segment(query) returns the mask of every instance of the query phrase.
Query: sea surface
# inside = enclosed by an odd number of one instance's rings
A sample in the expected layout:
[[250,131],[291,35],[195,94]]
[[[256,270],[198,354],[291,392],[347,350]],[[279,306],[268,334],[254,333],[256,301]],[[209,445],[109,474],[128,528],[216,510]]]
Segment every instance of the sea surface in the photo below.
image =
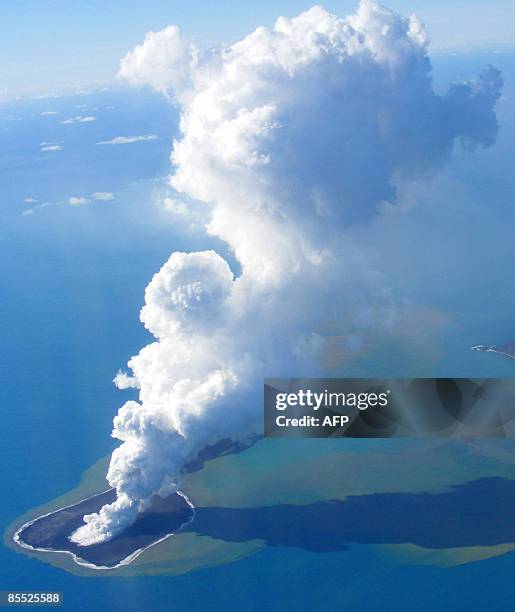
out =
[[[109,431],[118,407],[135,393],[117,391],[111,381],[118,369],[151,338],[137,320],[146,284],[173,251],[215,248],[230,259],[225,246],[158,204],[166,195],[172,137],[177,135],[177,112],[166,102],[150,92],[118,88],[67,97],[19,101],[0,105],[0,251],[3,293],[0,302],[0,400],[3,418],[0,451],[2,501],[0,520],[3,529],[23,513],[74,488],[85,470],[115,447]],[[507,87],[499,106],[500,131],[497,144],[490,150],[456,154],[431,191],[420,196],[421,206],[408,213],[416,236],[416,261],[397,261],[399,284],[416,307],[405,337],[386,340],[373,350],[332,369],[331,373],[352,376],[426,376],[515,377],[515,362],[495,354],[471,351],[470,346],[500,344],[515,341],[515,253],[512,245],[515,216],[513,160],[515,156],[515,53],[441,55],[435,58],[435,80],[439,88],[447,80],[464,78],[488,62],[503,69]],[[155,610],[170,607],[179,610],[347,609],[356,610],[505,610],[513,608],[515,553],[476,556],[471,562],[445,564],[393,556],[357,537],[343,549],[318,550],[311,525],[305,536],[315,540],[312,546],[292,546],[285,534],[273,534],[273,543],[229,562],[176,575],[107,577],[80,577],[2,546],[0,550],[0,589],[64,591],[65,610]],[[463,509],[469,508],[475,495],[502,505],[512,498],[491,482],[477,484],[481,472],[478,466],[472,496],[463,496]],[[96,145],[119,136],[152,135],[157,138],[121,145]],[[257,520],[251,533],[219,533],[223,538],[263,538],[264,528]],[[317,457],[328,451],[321,443],[306,442],[306,455]],[[366,441],[352,441],[352,453],[365,455],[372,450]],[[275,441],[275,450],[288,457],[290,441]],[[95,122],[60,123],[75,116],[95,116]],[[93,193],[112,192],[113,200],[94,200]],[[408,451],[402,477],[411,479]],[[70,205],[68,198],[86,198],[89,203]],[[234,484],[219,482],[219,497]],[[455,544],[452,520],[449,524],[449,544]],[[347,451],[349,440],[331,441]],[[359,506],[352,512],[376,511]],[[426,524],[421,518],[419,543]],[[260,461],[265,464],[269,455],[262,451]],[[425,204],[438,201],[438,211]],[[400,522],[407,507],[400,505]],[[476,514],[478,523],[482,520],[481,507]],[[55,145],[61,150],[42,150]]]

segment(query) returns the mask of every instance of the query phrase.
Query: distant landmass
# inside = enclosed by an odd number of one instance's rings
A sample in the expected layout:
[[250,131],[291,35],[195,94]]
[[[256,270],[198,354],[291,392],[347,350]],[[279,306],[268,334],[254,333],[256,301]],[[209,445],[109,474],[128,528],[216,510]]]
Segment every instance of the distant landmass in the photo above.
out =
[[490,345],[492,346],[484,345],[476,345],[471,347],[471,351],[472,350],[484,352],[491,352],[499,354],[512,359],[515,359],[515,342],[511,342],[506,344],[498,345]]

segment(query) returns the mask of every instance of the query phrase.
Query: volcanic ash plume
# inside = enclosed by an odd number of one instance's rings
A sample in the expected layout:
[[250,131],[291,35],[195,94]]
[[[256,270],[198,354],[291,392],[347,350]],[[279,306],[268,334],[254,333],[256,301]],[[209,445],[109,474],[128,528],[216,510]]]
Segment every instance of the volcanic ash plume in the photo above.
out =
[[[497,126],[494,108],[503,84],[499,73],[491,67],[474,80],[451,86],[443,97],[434,93],[425,32],[416,17],[404,18],[370,1],[362,1],[355,14],[342,20],[317,6],[293,19],[279,18],[272,29],[262,27],[234,45],[202,54],[173,26],[151,34],[121,61],[120,75],[135,85],[148,85],[165,94],[181,110],[180,137],[173,145],[170,187],[183,202],[204,203],[206,231],[226,241],[242,269],[237,279],[224,259],[215,252],[173,253],[147,287],[140,319],[156,339],[128,361],[132,375],[120,373],[115,380],[119,387],[139,387],[139,402],[127,401],[114,420],[113,436],[123,443],[113,454],[107,478],[117,492],[117,501],[84,518],[85,523],[71,537],[82,546],[110,539],[131,523],[153,494],[167,495],[179,487],[181,467],[204,447],[225,438],[242,440],[261,429],[261,387],[263,376],[316,375],[323,341],[320,329],[324,321],[351,327],[355,334],[372,320],[376,331],[396,325],[396,296],[370,263],[367,229],[397,204],[396,193],[408,181],[425,180],[445,165],[456,143],[472,148],[489,146],[495,141]],[[372,304],[389,315],[373,318]]]

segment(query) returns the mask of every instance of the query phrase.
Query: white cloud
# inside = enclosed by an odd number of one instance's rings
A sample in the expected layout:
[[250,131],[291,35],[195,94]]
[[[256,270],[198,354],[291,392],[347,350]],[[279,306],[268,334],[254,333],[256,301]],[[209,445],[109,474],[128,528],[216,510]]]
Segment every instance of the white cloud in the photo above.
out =
[[163,93],[167,93],[172,91],[181,92],[188,84],[193,71],[197,65],[198,51],[196,45],[184,39],[178,27],[173,25],[158,32],[149,32],[146,36],[145,41],[130,52],[122,59],[118,76],[137,86],[148,85]]
[[157,338],[164,338],[172,336],[180,330],[185,333],[198,332],[200,328],[212,328],[220,318],[222,306],[231,292],[233,275],[226,261],[212,250],[200,253],[174,253],[152,280],[145,290],[145,305],[141,311],[141,319],[147,329]]
[[84,123],[88,123],[96,121],[96,117],[94,116],[75,116],[77,117],[72,117],[62,121],[61,124],[67,124]]
[[43,152],[60,151],[64,148],[63,147],[62,143],[57,143],[44,142],[40,143],[40,150]]
[[90,199],[83,197],[79,197],[73,196],[68,199],[68,204],[72,206],[83,205],[89,203]]
[[158,200],[160,206],[169,214],[175,216],[175,225],[181,224],[181,231],[190,231],[195,232],[200,231],[204,232],[205,218],[205,205],[197,201],[193,201],[186,199],[179,198],[175,196],[167,196],[163,197]]
[[114,199],[114,194],[111,192],[94,192],[91,197],[95,200],[102,201],[110,201]]
[[[43,202],[39,204],[37,204],[31,208],[24,210],[21,214],[22,216],[31,215],[35,213],[37,211],[45,208],[52,207],[57,205],[57,203],[49,202]],[[33,200],[29,198],[24,201],[31,200],[34,202],[37,202],[37,200]]]
[[182,201],[174,197],[165,197],[162,202],[164,208],[170,212],[176,215],[184,216],[188,216],[188,208],[186,204]]
[[42,116],[50,116],[59,114],[59,111],[44,111],[39,114]]
[[135,388],[139,388],[139,383],[135,378],[128,375],[124,372],[118,371],[112,382],[116,385],[117,388],[122,389]]
[[[91,202],[91,200],[102,201],[106,202],[114,199],[114,194],[110,192],[94,192],[89,198],[84,196],[72,196],[63,201],[55,202],[44,202],[37,204],[38,200],[31,197],[24,198],[24,203],[29,204],[35,204],[33,207],[26,210],[21,213],[23,215],[27,215],[32,214],[37,211],[51,206],[65,205],[74,206],[82,206]],[[41,143],[45,145],[49,143]]]
[[98,145],[117,145],[128,144],[145,141],[150,141],[158,139],[158,136],[154,134],[145,134],[147,135],[131,136],[119,136],[107,141],[102,141],[95,143]]
[[147,83],[162,91],[173,88],[181,107],[181,135],[173,145],[171,187],[189,200],[204,202],[207,232],[225,241],[241,267],[241,275],[235,279],[224,260],[214,252],[174,253],[148,285],[140,319],[156,338],[129,361],[131,385],[139,385],[139,402],[126,402],[114,420],[113,436],[123,443],[113,453],[107,477],[117,492],[117,501],[85,519],[85,523],[72,537],[83,545],[108,539],[130,524],[153,493],[165,495],[179,487],[181,467],[205,446],[224,438],[244,439],[261,428],[261,384],[265,372],[280,376],[317,376],[326,340],[323,330],[330,324],[332,335],[349,339],[343,347],[359,347],[367,337],[403,333],[406,307],[377,268],[377,229],[397,206],[397,191],[409,182],[424,181],[444,166],[456,144],[463,143],[467,149],[488,146],[495,141],[497,126],[494,108],[503,82],[498,72],[489,67],[477,80],[451,86],[444,97],[434,93],[426,35],[416,18],[405,19],[369,0],[362,1],[355,15],[342,20],[317,6],[293,19],[279,18],[272,29],[262,27],[234,45],[210,52],[201,61],[175,27],[147,35],[145,42],[122,60],[121,74],[134,84]]

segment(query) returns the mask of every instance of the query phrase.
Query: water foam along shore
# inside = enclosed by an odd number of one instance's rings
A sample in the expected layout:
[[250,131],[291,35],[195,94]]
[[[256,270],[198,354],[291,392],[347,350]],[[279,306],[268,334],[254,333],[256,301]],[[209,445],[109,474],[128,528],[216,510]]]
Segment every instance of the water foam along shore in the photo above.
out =
[[37,518],[23,525],[15,532],[13,539],[20,547],[42,552],[69,553],[79,565],[95,569],[113,569],[128,564],[145,550],[176,533],[179,529],[193,520],[195,513],[194,506],[186,496],[180,492],[172,494],[165,499],[158,496],[154,496],[148,509],[140,514],[135,523],[121,534],[109,541],[89,546],[79,546],[69,540],[70,534],[81,525],[84,514],[98,511],[104,504],[113,502],[117,494],[113,488]]
[[471,351],[472,350],[483,352],[493,352],[512,359],[515,359],[515,342],[513,342],[500,345],[493,345],[489,346],[485,345],[476,345],[471,347]]

